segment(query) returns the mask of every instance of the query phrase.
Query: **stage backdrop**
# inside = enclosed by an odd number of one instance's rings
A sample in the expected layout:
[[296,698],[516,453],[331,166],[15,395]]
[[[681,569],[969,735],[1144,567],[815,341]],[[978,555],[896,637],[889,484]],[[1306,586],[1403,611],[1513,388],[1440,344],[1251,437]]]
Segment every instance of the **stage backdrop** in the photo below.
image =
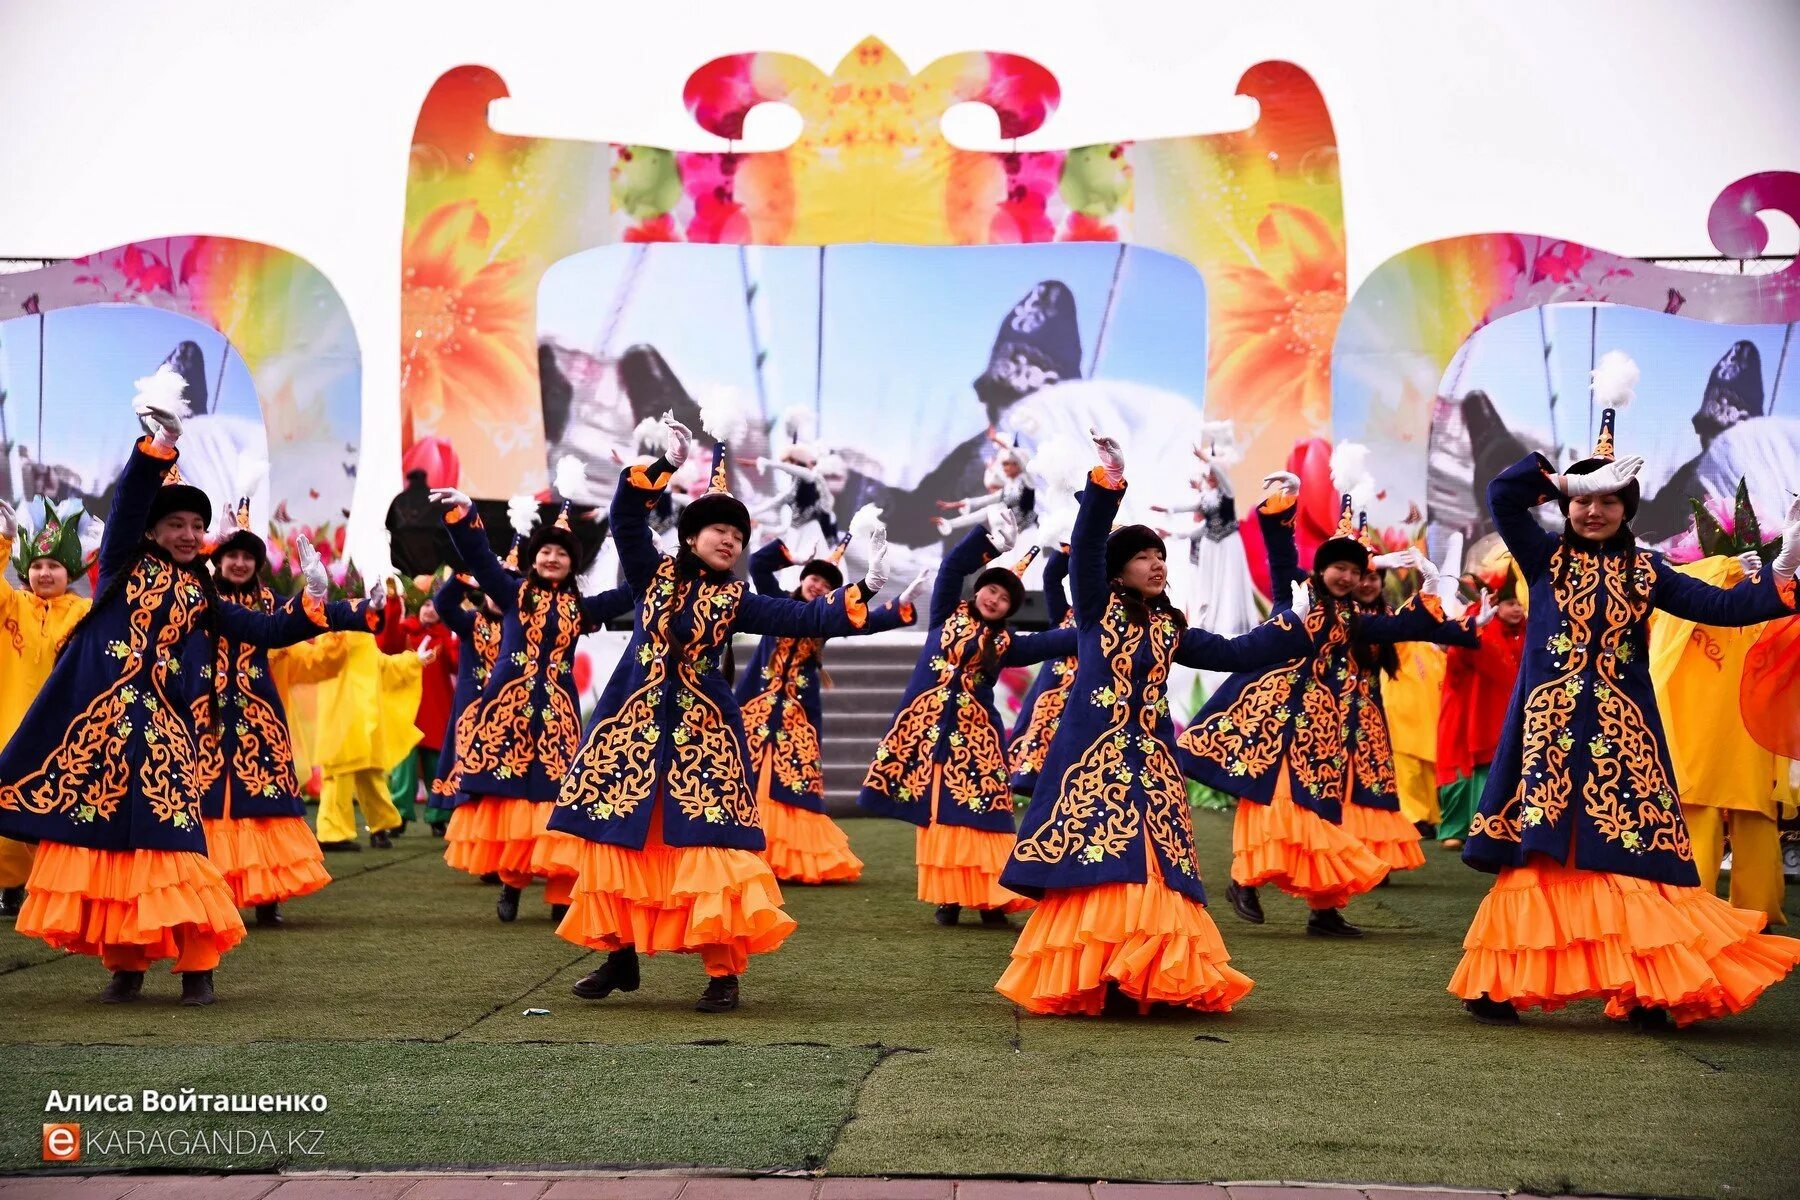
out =
[[804,126],[793,146],[767,153],[678,153],[655,148],[500,135],[487,125],[487,105],[508,92],[499,76],[485,67],[461,66],[441,76],[423,103],[410,155],[402,286],[402,440],[407,460],[490,498],[546,483],[537,340],[538,286],[552,263],[582,249],[607,244],[681,241],[791,246],[875,242],[933,245],[1106,241],[1157,249],[1189,262],[1206,281],[1209,321],[1170,334],[1206,346],[1212,418],[1233,418],[1248,450],[1247,476],[1279,463],[1297,437],[1325,432],[1329,419],[1329,354],[1345,295],[1342,215],[1332,123],[1311,77],[1290,63],[1262,63],[1245,73],[1237,90],[1258,100],[1261,115],[1250,129],[1226,134],[1021,153],[964,152],[944,140],[939,119],[954,104],[977,101],[995,108],[1005,138],[1035,131],[1059,100],[1055,78],[1020,56],[977,52],[942,58],[915,74],[872,38],[856,46],[830,75],[792,55],[757,52],[714,60],[689,78],[684,98],[701,127],[723,139],[735,138],[750,107],[773,100],[796,108]]
[[[186,341],[198,352],[184,355],[225,409],[210,416],[209,444],[223,457],[207,489],[231,487],[224,456],[240,457],[223,438],[231,421],[241,421],[232,436],[251,437],[247,426],[259,424],[267,470],[266,497],[254,515],[260,521],[285,504],[289,515],[306,526],[342,525],[355,486],[361,423],[360,355],[348,314],[336,290],[313,265],[279,248],[230,238],[185,236],[133,243],[26,272],[0,275],[0,308],[10,363],[6,420],[13,444],[31,448],[40,397],[46,408],[46,435],[59,411],[77,405],[91,428],[67,427],[84,447],[124,449],[139,429],[130,407],[133,383]],[[103,489],[110,481],[88,475],[106,465],[91,455],[80,469],[82,489]],[[21,374],[20,362],[33,363],[41,336],[46,362],[42,395],[34,369]],[[183,442],[183,469],[201,469],[202,441]],[[45,454],[76,453],[46,438]],[[109,306],[84,316],[65,311],[95,305]],[[94,391],[74,396],[75,380]]]
[[[1451,474],[1427,466],[1438,445],[1434,432],[1473,385],[1452,364],[1471,336],[1513,314],[1526,314],[1523,334],[1515,325],[1502,338],[1531,338],[1538,318],[1530,310],[1572,302],[1593,302],[1730,326],[1786,325],[1800,319],[1800,263],[1766,274],[1718,274],[1675,270],[1556,238],[1526,233],[1467,235],[1422,245],[1389,259],[1358,288],[1338,331],[1332,365],[1335,438],[1366,444],[1384,490],[1376,518],[1386,523],[1434,507],[1458,520],[1475,521]],[[1604,336],[1546,315],[1537,340],[1548,343],[1553,319],[1564,351],[1539,358],[1535,383],[1506,382],[1496,401],[1534,415],[1524,419],[1547,435],[1573,440],[1587,419],[1585,365],[1560,360],[1610,348]],[[1767,348],[1767,329],[1720,330],[1708,341],[1672,321],[1655,327],[1628,324],[1623,316],[1605,309],[1598,327],[1634,340],[1644,354],[1642,393],[1670,397],[1684,391],[1696,407],[1709,370],[1703,343],[1721,352],[1741,338]],[[1710,209],[1708,232],[1721,255],[1748,259],[1764,253],[1769,235],[1758,213],[1766,209],[1800,217],[1800,174],[1768,171],[1726,186]],[[1686,462],[1698,445],[1692,428],[1656,454]],[[1622,414],[1622,443],[1650,456],[1650,442],[1633,434],[1634,414]],[[1686,349],[1680,362],[1653,352],[1649,345],[1665,335]],[[1546,387],[1558,390],[1559,421],[1553,430],[1547,420]],[[1765,381],[1778,375],[1779,358],[1761,354]],[[1659,432],[1679,432],[1679,422],[1671,416]],[[1670,464],[1655,458],[1650,475]]]

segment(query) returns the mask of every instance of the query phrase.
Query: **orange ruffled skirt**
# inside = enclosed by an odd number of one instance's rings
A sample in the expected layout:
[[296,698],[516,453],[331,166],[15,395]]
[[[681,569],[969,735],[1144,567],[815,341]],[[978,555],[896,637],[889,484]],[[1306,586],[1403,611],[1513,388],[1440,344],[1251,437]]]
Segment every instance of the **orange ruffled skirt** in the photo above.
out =
[[17,932],[41,939],[54,948],[100,957],[111,970],[143,970],[161,959],[173,959],[175,971],[211,970],[222,954],[244,938],[245,927],[225,877],[206,855],[189,851],[134,850],[104,851],[46,841],[39,844],[28,883],[28,894],[16,921]]
[[776,878],[784,882],[815,884],[855,881],[860,878],[864,864],[852,851],[846,834],[829,816],[769,799],[762,799],[759,810],[767,842],[763,857],[770,865]]
[[1399,810],[1392,811],[1345,803],[1342,812],[1342,829],[1358,841],[1391,871],[1412,870],[1425,865],[1421,833]]
[[1352,897],[1376,887],[1387,874],[1388,867],[1346,831],[1292,801],[1284,763],[1270,805],[1240,800],[1234,821],[1232,879],[1243,887],[1270,884],[1305,901],[1313,910],[1341,907]]
[[987,831],[935,822],[916,831],[916,856],[919,900],[935,905],[952,904],[974,909],[999,909],[1008,913],[1031,908],[1035,903],[1001,886],[999,880],[1017,838],[1010,832]]
[[1551,1012],[1576,999],[1605,998],[1607,1016],[1621,1020],[1636,1006],[1666,1009],[1677,1026],[1741,1012],[1800,962],[1800,940],[1762,933],[1767,917],[1761,912],[1737,909],[1706,890],[1569,867],[1534,855],[1524,867],[1504,869],[1478,909],[1464,941],[1465,951],[1447,990],[1465,1000],[1482,996]]
[[569,911],[556,932],[566,940],[591,949],[609,951],[629,946],[646,955],[664,952],[701,954],[709,975],[742,974],[751,955],[772,952],[796,929],[796,922],[783,910],[779,884],[767,863],[756,851],[717,847],[672,847],[663,842],[660,808],[652,814],[644,848],[637,850],[567,835],[553,836],[560,861],[575,863],[578,870]]
[[1152,1004],[1163,1003],[1209,1012],[1226,1012],[1253,989],[1253,980],[1231,967],[1223,939],[1205,907],[1166,886],[1153,863],[1143,884],[1113,883],[1084,888],[1050,890],[1032,913],[1012,950],[1010,964],[995,989],[1028,1011],[1043,1014],[1100,1016],[1109,984],[1114,984],[1146,1013]]
[[505,885],[521,889],[537,878],[546,881],[546,901],[552,904],[568,903],[568,890],[574,871],[559,864],[539,848],[548,836],[547,824],[555,805],[550,802],[535,802],[519,798],[481,797],[455,807],[446,830],[445,862],[451,867],[478,876],[496,873]]
[[275,903],[317,891],[331,881],[316,837],[302,817],[287,817],[202,819],[210,859],[223,875],[239,908]]

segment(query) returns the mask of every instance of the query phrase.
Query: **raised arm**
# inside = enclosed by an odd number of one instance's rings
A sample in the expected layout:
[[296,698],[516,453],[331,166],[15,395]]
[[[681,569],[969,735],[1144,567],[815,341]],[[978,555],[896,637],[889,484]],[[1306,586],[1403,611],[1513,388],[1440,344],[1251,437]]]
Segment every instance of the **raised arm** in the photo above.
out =
[[444,521],[458,555],[483,589],[503,611],[509,611],[517,602],[520,580],[506,570],[490,545],[478,514],[471,506],[454,508],[445,514]]
[[1175,661],[1181,665],[1202,670],[1232,672],[1255,670],[1310,655],[1315,647],[1305,622],[1288,613],[1281,613],[1242,635],[1226,638],[1201,629],[1190,628],[1184,631],[1175,651]]
[[473,613],[464,607],[463,601],[470,587],[461,575],[454,574],[437,589],[432,598],[432,603],[439,615],[440,620],[459,638],[472,637],[473,625]]
[[985,530],[980,528],[971,531],[942,558],[933,588],[929,619],[930,627],[942,625],[961,601],[962,589],[967,577],[979,571],[998,553]]
[[1278,606],[1284,602],[1291,584],[1306,581],[1309,575],[1300,568],[1295,531],[1295,523],[1298,511],[1297,496],[1277,493],[1266,498],[1257,508],[1258,523],[1265,547],[1272,595]]
[[1046,556],[1043,572],[1043,591],[1050,619],[1053,625],[1061,625],[1071,610],[1067,587],[1071,555],[1065,547],[1052,547]]
[[1000,660],[1000,667],[1026,666],[1053,659],[1070,657],[1078,652],[1078,631],[1074,628],[1063,628],[1043,632],[1014,634]]
[[649,587],[663,556],[657,548],[649,522],[649,516],[667,486],[676,467],[666,458],[659,458],[647,466],[633,466],[621,472],[610,510],[610,526],[623,577],[628,584],[640,594]]
[[785,474],[797,480],[818,485],[821,481],[821,477],[817,471],[796,464],[778,460],[765,460],[768,468]]
[[1795,610],[1794,581],[1779,582],[1771,570],[1763,570],[1754,581],[1747,579],[1730,588],[1720,588],[1693,578],[1673,569],[1660,554],[1652,554],[1654,577],[1652,600],[1654,606],[1676,617],[1699,624],[1721,627],[1740,627],[1792,615]]
[[608,622],[631,613],[642,598],[642,593],[629,585],[621,585],[596,594],[582,597],[581,604],[584,625],[589,631],[601,628]]
[[1068,578],[1073,609],[1078,627],[1090,627],[1103,617],[1110,595],[1110,583],[1106,575],[1106,542],[1121,504],[1126,485],[1122,477],[1110,484],[1103,468],[1094,468],[1078,498],[1078,508],[1070,538]]
[[176,450],[158,445],[151,437],[140,437],[135,444],[118,480],[110,513],[104,528],[98,553],[98,589],[103,590],[111,576],[130,561],[147,530],[149,512],[166,473],[176,460]]
[[1438,641],[1444,623],[1442,603],[1435,596],[1420,593],[1407,600],[1396,613],[1389,615],[1358,614],[1352,618],[1351,632],[1355,639],[1378,644],[1386,644],[1407,641]]
[[1489,483],[1487,491],[1489,508],[1499,533],[1527,581],[1535,580],[1546,570],[1559,539],[1538,525],[1530,510],[1559,496],[1553,481],[1551,463],[1540,454],[1533,453],[1500,473]]
[[794,561],[782,538],[776,538],[755,551],[750,558],[749,568],[751,579],[757,592],[766,595],[782,595],[786,592],[779,583],[777,575],[780,570],[792,565]]
[[381,610],[365,601],[320,602],[302,594],[270,614],[225,601],[219,603],[216,614],[219,629],[230,638],[271,649],[289,647],[327,631],[375,632],[380,628]]

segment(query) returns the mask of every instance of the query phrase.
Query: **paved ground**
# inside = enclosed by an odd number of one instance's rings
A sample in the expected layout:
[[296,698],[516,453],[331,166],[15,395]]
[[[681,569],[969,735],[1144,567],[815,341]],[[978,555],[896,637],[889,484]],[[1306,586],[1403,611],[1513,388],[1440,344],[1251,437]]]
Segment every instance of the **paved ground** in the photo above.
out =
[[[693,1177],[673,1175],[368,1175],[322,1174],[308,1175],[0,1177],[0,1196],[13,1200],[1363,1200],[1501,1200],[1504,1193],[1367,1186],[1248,1183],[1226,1184],[1135,1184],[922,1179]],[[1515,1193],[1516,1200],[1540,1199]]]

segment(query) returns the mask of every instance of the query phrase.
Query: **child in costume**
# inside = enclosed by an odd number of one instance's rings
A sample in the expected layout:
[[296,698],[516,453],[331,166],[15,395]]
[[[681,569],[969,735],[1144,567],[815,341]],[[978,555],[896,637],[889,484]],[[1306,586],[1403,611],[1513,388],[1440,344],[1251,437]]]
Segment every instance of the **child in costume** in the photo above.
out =
[[[204,730],[198,744],[202,782],[201,813],[208,855],[226,879],[238,908],[254,908],[258,926],[281,925],[280,902],[316,891],[330,882],[318,840],[306,822],[286,712],[271,672],[269,652],[316,634],[308,622],[292,638],[257,643],[222,634],[216,638],[214,660],[200,667],[192,705],[196,726]],[[229,532],[211,553],[218,597],[254,612],[272,614],[303,602],[281,600],[258,576],[268,561],[265,542],[248,528],[248,499],[241,499]],[[347,606],[353,624],[366,632],[381,623],[380,602]],[[217,722],[207,725],[207,711],[221,715]]]
[[1153,529],[1133,524],[1109,533],[1125,491],[1123,456],[1115,440],[1095,435],[1100,461],[1084,492],[1071,540],[1071,574],[1080,652],[1071,698],[1001,880],[1004,887],[1039,900],[1020,935],[996,990],[1032,1012],[1099,1015],[1108,1007],[1146,1012],[1162,1002],[1204,1011],[1225,1011],[1251,990],[1251,979],[1233,969],[1218,930],[1207,913],[1186,788],[1176,760],[1173,729],[1164,689],[1172,664],[1224,671],[1253,669],[1310,654],[1313,642],[1303,621],[1286,612],[1250,633],[1231,639],[1189,628],[1166,594],[1166,549]]
[[526,567],[522,580],[511,573],[493,551],[472,501],[454,489],[433,489],[433,499],[448,507],[444,518],[456,550],[482,588],[505,616],[494,667],[478,698],[459,720],[448,794],[466,793],[468,799],[457,804],[446,831],[446,863],[478,877],[497,873],[503,886],[495,911],[500,922],[516,921],[523,888],[535,878],[544,879],[553,921],[567,912],[572,872],[538,854],[555,801],[580,744],[581,720],[573,669],[578,637],[629,611],[635,592],[623,586],[585,597],[575,583],[582,550],[568,518],[566,502],[554,522],[534,529],[522,546],[518,561]]
[[[58,948],[99,957],[113,975],[101,999],[118,1003],[138,998],[147,966],[167,958],[183,976],[183,1004],[208,1005],[214,998],[212,972],[221,955],[245,935],[228,883],[206,856],[196,730],[190,723],[187,673],[212,660],[215,634],[252,642],[274,642],[326,624],[324,567],[310,561],[304,604],[276,614],[255,613],[219,600],[200,557],[212,509],[207,497],[172,473],[183,412],[181,377],[166,369],[140,383],[134,407],[156,432],[137,441],[120,476],[99,557],[99,588],[91,609],[69,634],[48,680],[0,758],[0,835],[39,843],[16,929]],[[209,724],[225,714],[207,712]]]
[[[933,590],[929,633],[889,730],[876,751],[857,803],[874,813],[915,823],[919,899],[935,906],[934,920],[943,925],[956,925],[963,907],[979,909],[983,925],[1006,926],[1006,912],[1030,907],[1030,901],[1002,887],[998,880],[1016,838],[1003,728],[993,705],[993,686],[1001,669],[1067,657],[1076,651],[1074,627],[1033,634],[1013,634],[1005,623],[1025,600],[1021,575],[1035,555],[1035,548],[1013,567],[984,565],[1013,546],[1016,530],[1008,508],[991,509],[988,530],[973,530],[943,558]],[[978,570],[971,600],[960,599],[964,580]]]
[[[820,692],[824,639],[764,636],[740,677],[735,690],[747,739],[754,789],[767,845],[763,853],[779,881],[812,884],[855,881],[864,866],[851,849],[847,837],[825,811],[821,745],[823,731]],[[851,537],[844,536],[828,557],[806,561],[791,599],[812,603],[843,587],[842,555]],[[788,595],[777,580],[777,572],[794,563],[784,542],[778,538],[751,555],[750,572],[759,594]],[[860,633],[873,633],[913,624],[913,598],[926,582],[922,575],[902,593],[897,603],[872,610]]]
[[[1595,453],[1561,473],[1535,453],[1496,476],[1487,489],[1492,516],[1529,589],[1524,662],[1463,860],[1499,876],[1471,922],[1449,989],[1478,1021],[1516,1024],[1520,1007],[1554,1010],[1575,999],[1603,998],[1608,1016],[1652,1028],[1738,1013],[1800,961],[1800,941],[1762,933],[1766,915],[1733,907],[1702,888],[1650,676],[1648,622],[1653,609],[1709,627],[1741,626],[1792,614],[1800,555],[1800,504],[1788,514],[1782,552],[1758,579],[1726,590],[1676,572],[1659,553],[1638,548],[1629,524],[1638,502],[1640,458],[1613,459],[1613,409],[1605,409]],[[1530,510],[1554,499],[1568,521],[1560,538],[1540,528]]]
[[[50,674],[62,641],[90,608],[90,599],[75,594],[70,587],[85,568],[86,558],[78,529],[83,507],[78,498],[53,507],[46,498],[39,501],[41,524],[34,529],[21,522],[10,505],[0,502],[0,562],[9,557],[25,590],[15,590],[0,576],[0,748],[5,746]],[[25,884],[32,866],[33,848],[27,843],[0,838],[0,916],[16,917],[25,897]]]
[[726,487],[725,431],[716,427],[711,489],[682,511],[678,554],[664,557],[656,551],[646,517],[671,476],[686,461],[692,434],[668,417],[665,458],[621,474],[610,517],[622,568],[639,601],[631,641],[600,699],[550,821],[559,853],[572,846],[577,874],[571,906],[557,933],[575,944],[608,951],[605,963],[573,986],[577,997],[595,999],[639,987],[639,953],[698,953],[709,980],[696,1009],[719,1013],[736,1008],[749,955],[772,952],[794,928],[771,870],[759,853],[766,845],[751,784],[748,747],[737,703],[720,669],[733,632],[819,639],[852,633],[867,622],[866,603],[885,582],[886,533],[878,528],[864,581],[808,603],[755,593],[732,575],[749,534],[749,513]]
[[[1010,742],[1011,790],[1028,798],[1034,790],[1062,717],[1077,668],[1077,657],[1073,655],[1044,662],[1026,693]],[[1069,572],[1069,549],[1061,544],[1047,553],[1043,573],[1043,592],[1050,620],[1055,628],[1074,628],[1075,616],[1068,599],[1066,583]]]
[[[376,636],[364,631],[345,631],[317,639],[322,657],[315,666],[320,719],[314,745],[322,775],[317,827],[321,848],[328,852],[359,852],[356,811],[360,806],[373,848],[387,850],[404,828],[405,820],[392,800],[388,782],[392,769],[417,743],[419,734],[413,719],[418,702],[422,664],[415,654],[386,654]],[[402,603],[397,595],[384,597],[383,610],[394,621],[401,619]]]
[[412,650],[421,662],[420,695],[413,721],[420,741],[391,772],[388,781],[390,800],[402,817],[402,829],[417,816],[416,804],[422,782],[426,787],[426,818],[436,836],[442,836],[449,813],[429,806],[429,783],[435,778],[443,748],[455,684],[456,668],[455,645],[451,628],[444,623],[432,599],[427,596],[420,605],[417,614],[389,624],[379,642],[384,655],[395,656]]
[[[1291,661],[1260,672],[1235,674],[1223,683],[1179,740],[1187,775],[1240,800],[1234,825],[1232,879],[1226,895],[1238,917],[1260,925],[1264,918],[1256,888],[1269,882],[1304,900],[1309,907],[1308,936],[1346,938],[1362,934],[1337,911],[1352,897],[1379,885],[1388,868],[1342,827],[1342,810],[1351,786],[1347,718],[1341,698],[1354,691],[1363,668],[1353,651],[1355,641],[1379,643],[1431,636],[1443,615],[1434,580],[1395,616],[1358,613],[1353,593],[1371,564],[1367,548],[1355,536],[1349,496],[1345,497],[1337,532],[1319,546],[1308,582],[1289,582],[1290,610],[1305,620],[1317,648],[1309,658]],[[1285,474],[1268,479],[1282,487],[1258,508],[1270,557],[1270,576],[1277,591],[1298,575],[1292,532],[1299,481]]]
[[[504,624],[503,614],[467,576],[454,575],[437,589],[432,601],[446,627],[455,635],[454,651],[456,674],[436,769],[429,786],[433,834],[444,837],[456,807],[468,798],[454,786],[457,737],[467,735],[471,714],[497,660]],[[517,537],[503,565],[510,573],[517,570]]]
[[1445,849],[1458,850],[1465,844],[1506,717],[1524,650],[1525,611],[1517,596],[1517,577],[1509,570],[1498,592],[1496,619],[1480,628],[1476,647],[1452,646],[1447,652],[1441,709],[1436,740],[1436,773],[1440,815],[1436,833]]

